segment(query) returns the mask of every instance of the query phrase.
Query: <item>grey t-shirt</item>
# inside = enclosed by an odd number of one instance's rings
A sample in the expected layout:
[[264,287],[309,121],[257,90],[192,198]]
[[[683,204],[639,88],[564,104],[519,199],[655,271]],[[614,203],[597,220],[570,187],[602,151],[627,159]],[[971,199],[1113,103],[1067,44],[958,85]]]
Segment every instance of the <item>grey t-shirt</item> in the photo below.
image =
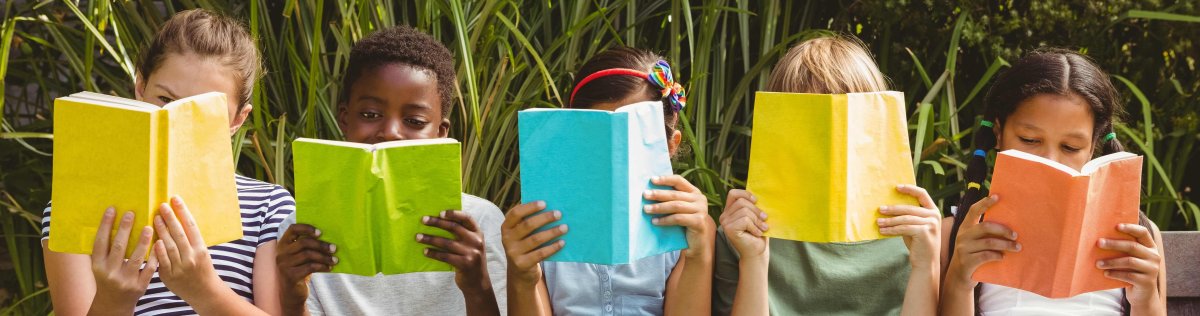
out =
[[[420,272],[394,275],[378,275],[371,277],[345,274],[317,273],[312,275],[309,282],[309,296],[305,306],[312,315],[466,315],[465,299],[454,280],[455,272]],[[501,240],[500,226],[505,218],[499,208],[489,201],[467,194],[462,194],[462,210],[477,222],[484,239],[487,267],[501,314],[507,315],[506,284],[506,259]],[[279,226],[280,237],[296,221],[294,213]]]

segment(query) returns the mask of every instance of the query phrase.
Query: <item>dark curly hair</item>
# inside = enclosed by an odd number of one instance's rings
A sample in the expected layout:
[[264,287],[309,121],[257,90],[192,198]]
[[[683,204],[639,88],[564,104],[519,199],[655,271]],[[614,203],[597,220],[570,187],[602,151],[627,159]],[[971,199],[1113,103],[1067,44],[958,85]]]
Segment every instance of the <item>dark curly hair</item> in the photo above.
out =
[[356,42],[351,50],[346,72],[342,81],[339,103],[346,104],[350,96],[350,89],[363,73],[371,69],[392,64],[403,64],[434,73],[436,78],[443,116],[448,116],[452,108],[457,82],[453,54],[441,43],[429,35],[408,26],[396,26],[380,30]]

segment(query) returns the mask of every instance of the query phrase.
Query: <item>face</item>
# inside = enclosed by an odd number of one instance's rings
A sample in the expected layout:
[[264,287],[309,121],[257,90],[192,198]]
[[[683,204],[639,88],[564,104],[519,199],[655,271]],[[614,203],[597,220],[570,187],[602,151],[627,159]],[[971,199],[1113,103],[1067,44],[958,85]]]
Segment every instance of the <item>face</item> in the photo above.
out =
[[448,136],[449,120],[442,113],[441,100],[437,87],[436,73],[404,64],[392,64],[366,70],[351,86],[347,103],[339,105],[338,122],[345,136],[348,141],[371,144],[396,140],[442,138]]
[[[589,108],[591,109],[600,110],[615,111],[623,106],[635,103],[647,101],[652,101],[650,100],[645,100],[642,96],[634,95],[630,95],[623,99],[613,102],[604,102],[595,104]],[[672,135],[668,135],[667,141],[669,156],[674,157],[677,151],[682,138],[682,133],[678,130],[673,130]]]
[[252,109],[251,105],[247,104],[240,107],[236,103],[239,93],[239,85],[236,74],[232,69],[223,65],[211,58],[206,58],[191,54],[171,54],[165,56],[162,62],[154,72],[144,76],[139,76],[135,90],[136,98],[141,101],[150,103],[161,107],[173,101],[183,98],[209,92],[223,92],[231,102],[229,105],[230,133],[235,133],[244,122]]
[[1016,111],[1007,118],[1003,126],[996,125],[999,150],[1015,149],[1056,161],[1077,170],[1090,160],[1093,154],[1093,113],[1085,100],[1076,95],[1039,94],[1018,104]]

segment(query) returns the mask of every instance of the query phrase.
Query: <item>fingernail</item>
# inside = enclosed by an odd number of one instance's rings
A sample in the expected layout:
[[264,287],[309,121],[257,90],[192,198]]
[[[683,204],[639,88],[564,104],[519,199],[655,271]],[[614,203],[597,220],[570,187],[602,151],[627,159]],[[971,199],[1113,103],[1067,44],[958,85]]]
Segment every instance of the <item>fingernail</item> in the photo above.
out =
[[161,207],[164,208],[169,209],[171,208],[169,204],[164,202],[164,203],[161,204]]
[[334,256],[336,257],[332,257],[332,262],[335,264],[337,264],[339,261],[338,257]]
[[767,223],[763,223],[762,226],[762,230],[765,231],[769,229],[769,225]]
[[880,205],[879,210],[881,213],[883,212],[887,212],[888,211],[888,207],[886,206],[881,206]]
[[1124,223],[1120,223],[1119,225],[1118,223],[1118,229],[1126,229],[1130,226],[1129,225]]
[[1103,238],[1099,239],[1099,246],[1102,247],[1107,247],[1108,245],[1108,241],[1109,240]]
[[448,211],[441,211],[443,212],[439,213],[439,216],[444,218],[447,217]]
[[424,235],[420,233],[416,234],[416,239],[417,241],[421,241],[424,237]]
[[652,205],[644,205],[643,208],[644,212],[649,213],[650,213],[652,209]]
[[424,255],[428,255],[429,254],[429,250],[430,249],[427,248],[423,249],[423,253]]
[[902,189],[907,185],[901,184],[899,184],[895,187],[898,189]]
[[1015,231],[1010,234],[1011,239],[1015,240],[1017,237],[1017,233]]
[[1105,261],[1104,261],[1100,260],[1102,261],[1097,261],[1096,266],[1102,268],[1106,266],[1106,265]]
[[655,224],[659,224],[660,220],[659,218],[652,218],[652,223]]
[[1015,245],[1015,252],[1020,252],[1022,249],[1021,243],[1020,245],[1019,243]]
[[423,223],[428,224],[430,220],[430,217],[428,216],[422,216],[421,221]]
[[653,176],[652,178],[651,176],[651,181],[656,182],[657,182],[662,178],[658,176]]
[[317,237],[321,236],[322,233],[321,230],[317,229],[315,229],[314,235]]
[[565,225],[560,225],[559,228],[560,232],[564,233],[568,231],[568,229],[567,225],[563,224]]
[[991,198],[994,200],[997,200],[998,202],[999,196],[997,194],[993,194],[992,196],[991,194]]
[[110,206],[105,211],[105,216],[109,216],[110,217],[115,215],[115,210],[114,208]]
[[643,197],[646,199],[648,199],[652,198],[652,192],[650,191],[644,191],[643,193]]
[[182,203],[183,201],[182,197],[178,195],[174,195],[173,197],[173,201],[175,201],[177,203]]
[[755,195],[751,194],[750,197],[751,202],[752,202],[756,203],[757,201],[757,197]]
[[123,214],[123,219],[125,220],[129,220],[133,219],[134,215],[132,212],[127,212]]
[[556,220],[560,219],[562,218],[562,214],[561,211],[557,211],[557,210],[552,213],[555,215],[553,215]]
[[329,252],[331,253],[335,253],[337,249],[336,245],[332,244],[330,244],[329,247]]
[[536,201],[535,204],[538,208],[544,208],[546,207],[546,203],[543,201]]
[[761,220],[766,220],[768,216],[767,213],[763,212],[760,212],[759,215]]
[[877,225],[880,225],[881,226],[885,224],[885,219],[884,219],[880,218],[882,219],[877,219]]

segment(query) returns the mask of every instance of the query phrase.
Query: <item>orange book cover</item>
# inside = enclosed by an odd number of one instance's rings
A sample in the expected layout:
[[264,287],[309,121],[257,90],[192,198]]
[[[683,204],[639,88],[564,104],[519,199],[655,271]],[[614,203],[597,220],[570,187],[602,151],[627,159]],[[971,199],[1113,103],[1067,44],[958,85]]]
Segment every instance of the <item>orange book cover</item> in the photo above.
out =
[[1102,270],[1095,265],[1098,260],[1122,257],[1123,253],[1100,249],[1098,245],[1099,238],[1133,240],[1116,229],[1119,223],[1137,224],[1139,211],[1142,157],[1126,152],[1115,153],[1094,159],[1077,170],[1042,157],[1014,150],[998,153],[990,191],[1002,198],[983,215],[983,220],[1003,224],[1015,231],[1022,248],[1021,252],[1007,252],[1002,260],[983,264],[972,276],[976,281],[1016,288],[1051,298],[1065,298],[1088,292],[1125,287],[1126,283],[1105,277]]

